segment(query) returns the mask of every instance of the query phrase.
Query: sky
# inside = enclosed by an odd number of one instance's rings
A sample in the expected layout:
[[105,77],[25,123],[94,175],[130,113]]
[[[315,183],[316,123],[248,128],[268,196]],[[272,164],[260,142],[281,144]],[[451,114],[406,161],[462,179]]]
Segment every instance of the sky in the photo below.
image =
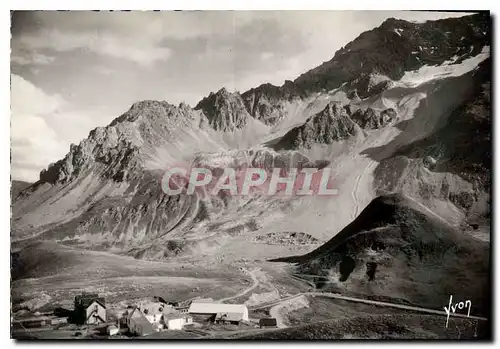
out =
[[130,108],[133,103],[147,99],[164,100],[173,104],[184,102],[194,107],[203,97],[224,87],[242,92],[266,82],[281,86],[285,79],[293,80],[301,74],[332,58],[336,51],[365,31],[378,26],[389,17],[421,22],[465,14],[459,13],[394,11],[131,11],[30,11],[12,13],[11,22],[11,178],[33,182],[38,180],[39,172],[51,163],[63,158],[72,143],[78,144],[94,127],[106,125]]

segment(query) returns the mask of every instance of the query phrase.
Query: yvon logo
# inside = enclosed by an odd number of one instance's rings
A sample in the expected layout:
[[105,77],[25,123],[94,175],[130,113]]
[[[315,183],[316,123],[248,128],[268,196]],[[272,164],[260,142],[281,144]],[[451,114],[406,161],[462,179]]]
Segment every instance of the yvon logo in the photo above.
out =
[[449,304],[447,308],[445,305],[444,309],[447,315],[446,328],[448,327],[448,321],[451,313],[456,313],[457,308],[461,310],[465,308],[469,309],[468,310],[467,315],[468,318],[470,315],[471,306],[471,302],[469,299],[464,302],[460,301],[462,302],[455,303],[453,306],[453,297],[454,296],[450,295]]

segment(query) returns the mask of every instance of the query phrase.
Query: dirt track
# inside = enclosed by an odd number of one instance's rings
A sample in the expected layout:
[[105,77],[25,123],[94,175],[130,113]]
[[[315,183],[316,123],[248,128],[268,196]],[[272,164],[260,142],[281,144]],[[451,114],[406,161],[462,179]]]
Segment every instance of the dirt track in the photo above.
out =
[[253,269],[251,270],[245,270],[245,272],[249,274],[253,280],[253,284],[246,289],[235,295],[221,299],[218,300],[218,302],[222,302],[238,298],[250,292],[254,289],[259,286],[259,281],[256,275],[256,272],[260,270],[256,269]]
[[[310,292],[303,293],[300,293],[290,297],[285,298],[265,306],[253,308],[253,310],[271,306],[270,313],[271,316],[276,318],[278,326],[278,328],[284,328],[288,327],[284,323],[282,315],[280,311],[284,302],[291,302],[301,296],[314,296],[325,297],[367,304],[376,306],[389,307],[429,314],[447,316],[445,311],[405,305],[401,304],[377,301],[353,297],[345,296],[336,293]],[[487,318],[472,315],[468,316],[464,314],[454,313],[456,314],[450,314],[450,317],[468,318],[477,320],[488,321]]]

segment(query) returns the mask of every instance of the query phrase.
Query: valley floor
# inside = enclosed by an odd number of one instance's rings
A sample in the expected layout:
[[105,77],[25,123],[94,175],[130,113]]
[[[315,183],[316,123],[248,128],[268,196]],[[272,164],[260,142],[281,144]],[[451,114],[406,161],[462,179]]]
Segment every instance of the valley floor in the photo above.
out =
[[[14,321],[36,310],[41,313],[49,313],[58,307],[71,308],[74,296],[82,291],[97,292],[106,298],[109,319],[117,319],[127,306],[158,295],[168,301],[181,302],[200,297],[226,303],[245,303],[249,309],[250,323],[237,325],[220,325],[200,323],[180,331],[166,331],[140,338],[149,339],[218,339],[329,338],[459,338],[485,338],[489,322],[482,318],[460,318],[450,317],[450,324],[445,329],[446,317],[444,312],[345,296],[314,289],[307,281],[291,274],[286,264],[261,261],[242,261],[229,264],[196,264],[177,262],[151,262],[99,252],[79,251],[52,244],[42,246],[66,258],[66,268],[56,274],[41,270],[39,277],[20,278],[12,281],[12,308]],[[54,339],[107,338],[99,328],[67,324],[33,329],[14,327],[11,336],[18,339]],[[260,329],[258,325],[259,317],[276,317],[278,329]],[[72,265],[76,256],[97,261],[104,268],[98,269],[88,261],[78,267],[81,273],[75,273]],[[434,325],[421,328],[422,318]],[[379,323],[378,327],[372,328],[373,323]],[[113,338],[129,338],[122,335]]]

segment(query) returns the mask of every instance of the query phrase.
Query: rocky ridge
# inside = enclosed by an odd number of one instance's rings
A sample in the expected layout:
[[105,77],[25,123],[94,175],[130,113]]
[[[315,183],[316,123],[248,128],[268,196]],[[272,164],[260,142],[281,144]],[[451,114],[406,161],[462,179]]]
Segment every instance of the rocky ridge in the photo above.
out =
[[224,87],[216,93],[212,93],[207,97],[203,98],[194,108],[196,110],[202,110],[206,116],[211,127],[218,131],[224,131],[222,132],[233,131],[245,127],[248,123],[249,118],[251,118],[246,109],[242,97],[238,92],[230,93]]
[[[489,44],[489,21],[483,14],[454,19],[419,24],[391,19],[372,31],[364,33],[336,53],[332,60],[279,87],[265,84],[241,94],[223,89],[204,98],[193,108],[183,104],[175,106],[163,101],[144,101],[136,103],[108,126],[96,128],[78,145],[72,145],[68,155],[42,172],[39,181],[21,193],[21,199],[13,210],[13,229],[16,233],[28,231],[58,240],[79,241],[92,248],[117,246],[121,248],[138,247],[139,251],[154,250],[153,256],[162,258],[162,246],[170,241],[181,241],[185,233],[193,229],[205,230],[203,223],[218,215],[224,207],[217,207],[213,213],[196,197],[168,196],[163,193],[159,184],[166,162],[158,160],[160,172],[153,171],[146,164],[158,148],[164,148],[169,157],[182,153],[181,159],[188,165],[202,164],[214,168],[221,167],[214,162],[226,157],[235,167],[240,152],[254,166],[269,168],[296,165],[321,168],[328,165],[330,158],[318,163],[301,154],[300,150],[316,144],[329,144],[345,141],[369,131],[385,130],[395,125],[399,117],[397,108],[372,108],[367,101],[394,87],[394,82],[408,69],[416,69],[427,64],[437,64],[453,60],[457,63],[480,52],[483,46]],[[236,140],[243,132],[251,131],[256,124],[278,127],[290,117],[287,106],[305,104],[325,97],[314,109],[301,109],[303,120],[279,137],[272,149],[264,149],[260,143],[235,151],[225,143],[221,135],[236,134]],[[332,90],[341,90],[348,96],[350,104],[330,99]],[[446,50],[433,49],[446,36]],[[255,204],[260,215],[268,207],[260,202]],[[389,157],[373,161],[390,163]],[[43,207],[50,207],[50,215]],[[488,110],[486,103],[481,109]],[[382,184],[375,182],[381,190]]]
[[301,75],[293,81],[286,81],[281,87],[265,83],[242,94],[251,115],[268,123],[275,124],[281,120],[280,111],[285,103],[294,99],[304,98],[314,93],[328,91],[343,87],[351,93],[355,91],[360,98],[366,98],[382,91],[389,87],[392,81],[400,79],[406,71],[416,70],[425,65],[438,65],[451,59],[458,63],[481,52],[482,48],[490,43],[489,15],[482,13],[476,15],[417,23],[391,18],[372,30],[364,32],[354,40],[336,52],[332,59]]

